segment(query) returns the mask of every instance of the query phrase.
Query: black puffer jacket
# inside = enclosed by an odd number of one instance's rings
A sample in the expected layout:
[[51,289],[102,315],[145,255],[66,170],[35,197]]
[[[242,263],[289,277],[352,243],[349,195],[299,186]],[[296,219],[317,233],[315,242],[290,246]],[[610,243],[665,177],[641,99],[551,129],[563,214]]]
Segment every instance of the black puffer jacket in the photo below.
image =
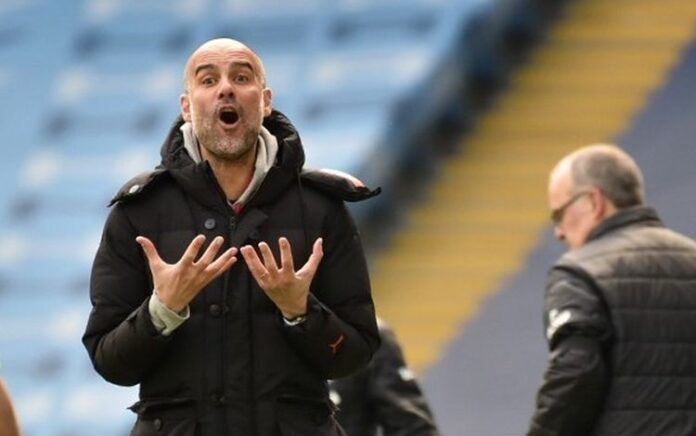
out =
[[[368,197],[374,192],[316,172],[299,176],[305,157],[295,129],[283,115],[275,111],[263,123],[279,141],[277,161],[254,196],[238,215],[233,214],[207,162],[194,164],[184,150],[177,120],[163,148],[163,165],[155,171],[137,177],[122,188],[109,215],[93,267],[91,282],[92,310],[83,340],[96,369],[109,382],[121,385],[140,385],[140,400],[132,409],[139,415],[133,435],[180,435],[299,436],[340,434],[333,418],[325,380],[351,373],[367,363],[379,343],[365,260],[356,229],[340,197],[356,199]],[[134,237],[141,235],[151,238],[165,262],[176,262],[197,233],[206,235],[208,242],[220,234],[230,247],[267,241],[278,257],[277,240],[282,235],[290,240],[296,266],[307,261],[313,241],[320,236],[324,239],[324,255],[311,287],[309,310],[306,322],[294,327],[285,325],[278,310],[253,280],[242,258],[224,275],[211,283],[190,304],[191,316],[168,338],[156,332],[147,307],[153,286],[147,263]]]
[[563,256],[550,272],[546,298],[546,332],[552,352],[529,435],[662,436],[696,435],[696,242],[665,228],[651,208],[637,207],[621,211],[594,230],[586,245]]
[[378,324],[382,342],[369,365],[350,376],[332,381],[330,385],[332,398],[338,407],[337,417],[339,422],[349,436],[436,436],[440,435],[424,393],[405,361],[402,350],[392,329],[380,320]]

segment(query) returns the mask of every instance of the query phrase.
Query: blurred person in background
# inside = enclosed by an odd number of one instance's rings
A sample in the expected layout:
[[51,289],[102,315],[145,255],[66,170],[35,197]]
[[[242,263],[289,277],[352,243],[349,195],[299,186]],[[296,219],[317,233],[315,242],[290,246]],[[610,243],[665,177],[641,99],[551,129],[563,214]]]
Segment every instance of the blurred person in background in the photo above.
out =
[[378,318],[378,325],[382,344],[367,367],[348,377],[330,381],[331,397],[338,409],[337,416],[339,422],[349,436],[440,436],[429,406],[412,370],[406,364],[401,347],[393,330],[382,320]]
[[162,148],[161,166],[128,182],[115,197],[93,265],[90,288],[92,308],[83,340],[95,368],[106,380],[119,385],[140,385],[140,401],[130,408],[138,415],[132,435],[185,435],[326,436],[343,434],[334,417],[326,379],[346,376],[367,364],[379,343],[368,274],[360,238],[343,200],[359,200],[377,194],[351,178],[318,171],[303,171],[304,152],[296,129],[282,113],[273,110],[262,62],[250,48],[230,38],[207,41],[192,54],[185,67],[185,90],[180,100],[181,117],[176,120]]
[[19,436],[20,434],[19,427],[12,400],[4,380],[0,377],[0,436]]
[[538,393],[536,407],[527,435],[532,436],[618,436],[693,435],[696,430],[696,242],[665,227],[654,210],[645,205],[643,175],[634,160],[617,146],[594,145],[579,149],[563,158],[550,173],[548,196],[556,237],[567,244],[569,249],[550,270],[546,288],[544,325],[550,351],[547,370]]

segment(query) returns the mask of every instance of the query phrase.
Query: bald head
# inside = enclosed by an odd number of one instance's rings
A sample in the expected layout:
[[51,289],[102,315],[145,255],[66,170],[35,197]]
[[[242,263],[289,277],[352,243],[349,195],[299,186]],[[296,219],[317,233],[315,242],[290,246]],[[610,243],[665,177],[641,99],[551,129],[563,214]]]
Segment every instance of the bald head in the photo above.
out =
[[569,175],[574,189],[578,189],[587,186],[595,186],[601,189],[614,206],[618,209],[644,204],[645,200],[643,176],[640,169],[632,158],[617,146],[605,144],[597,144],[581,148],[564,157],[552,171],[551,176],[552,181]]
[[252,58],[254,65],[251,65],[253,71],[264,87],[266,86],[266,78],[265,69],[261,60],[256,53],[247,46],[239,41],[228,38],[219,38],[205,42],[194,51],[188,59],[185,66],[183,79],[184,87],[184,91],[187,92],[189,88],[189,84],[194,74],[194,70],[196,61],[201,55],[212,52],[217,52],[221,53],[231,51],[240,51],[248,53]]

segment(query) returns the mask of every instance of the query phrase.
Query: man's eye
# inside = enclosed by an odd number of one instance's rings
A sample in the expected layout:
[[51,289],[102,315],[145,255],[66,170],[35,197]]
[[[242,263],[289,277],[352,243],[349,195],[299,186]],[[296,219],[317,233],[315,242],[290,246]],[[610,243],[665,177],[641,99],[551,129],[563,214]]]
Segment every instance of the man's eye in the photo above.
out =
[[212,77],[205,77],[201,79],[200,83],[204,85],[211,85],[215,83],[215,79]]
[[249,76],[245,75],[238,75],[235,77],[235,81],[239,83],[246,83],[250,81],[250,80]]

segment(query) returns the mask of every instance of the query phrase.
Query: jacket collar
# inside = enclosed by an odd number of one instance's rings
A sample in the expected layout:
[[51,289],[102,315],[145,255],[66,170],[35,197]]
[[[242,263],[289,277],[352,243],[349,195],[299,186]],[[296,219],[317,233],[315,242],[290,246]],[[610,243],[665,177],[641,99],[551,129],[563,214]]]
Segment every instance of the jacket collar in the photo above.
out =
[[[214,176],[212,170],[207,162],[194,163],[185,148],[183,136],[180,127],[184,122],[180,115],[173,124],[161,150],[162,161],[159,167],[166,168],[181,187],[188,192],[198,201],[210,208],[229,210],[226,199]],[[264,126],[278,140],[278,149],[275,164],[271,167],[252,198],[248,200],[247,206],[259,206],[270,202],[286,189],[289,184],[296,180],[304,162],[304,151],[297,131],[287,118],[281,112],[274,111],[264,119]]]
[[634,206],[628,208],[622,209],[601,223],[591,231],[587,239],[588,242],[601,237],[616,230],[626,227],[636,225],[662,227],[663,225],[656,211],[652,208],[644,206]]

